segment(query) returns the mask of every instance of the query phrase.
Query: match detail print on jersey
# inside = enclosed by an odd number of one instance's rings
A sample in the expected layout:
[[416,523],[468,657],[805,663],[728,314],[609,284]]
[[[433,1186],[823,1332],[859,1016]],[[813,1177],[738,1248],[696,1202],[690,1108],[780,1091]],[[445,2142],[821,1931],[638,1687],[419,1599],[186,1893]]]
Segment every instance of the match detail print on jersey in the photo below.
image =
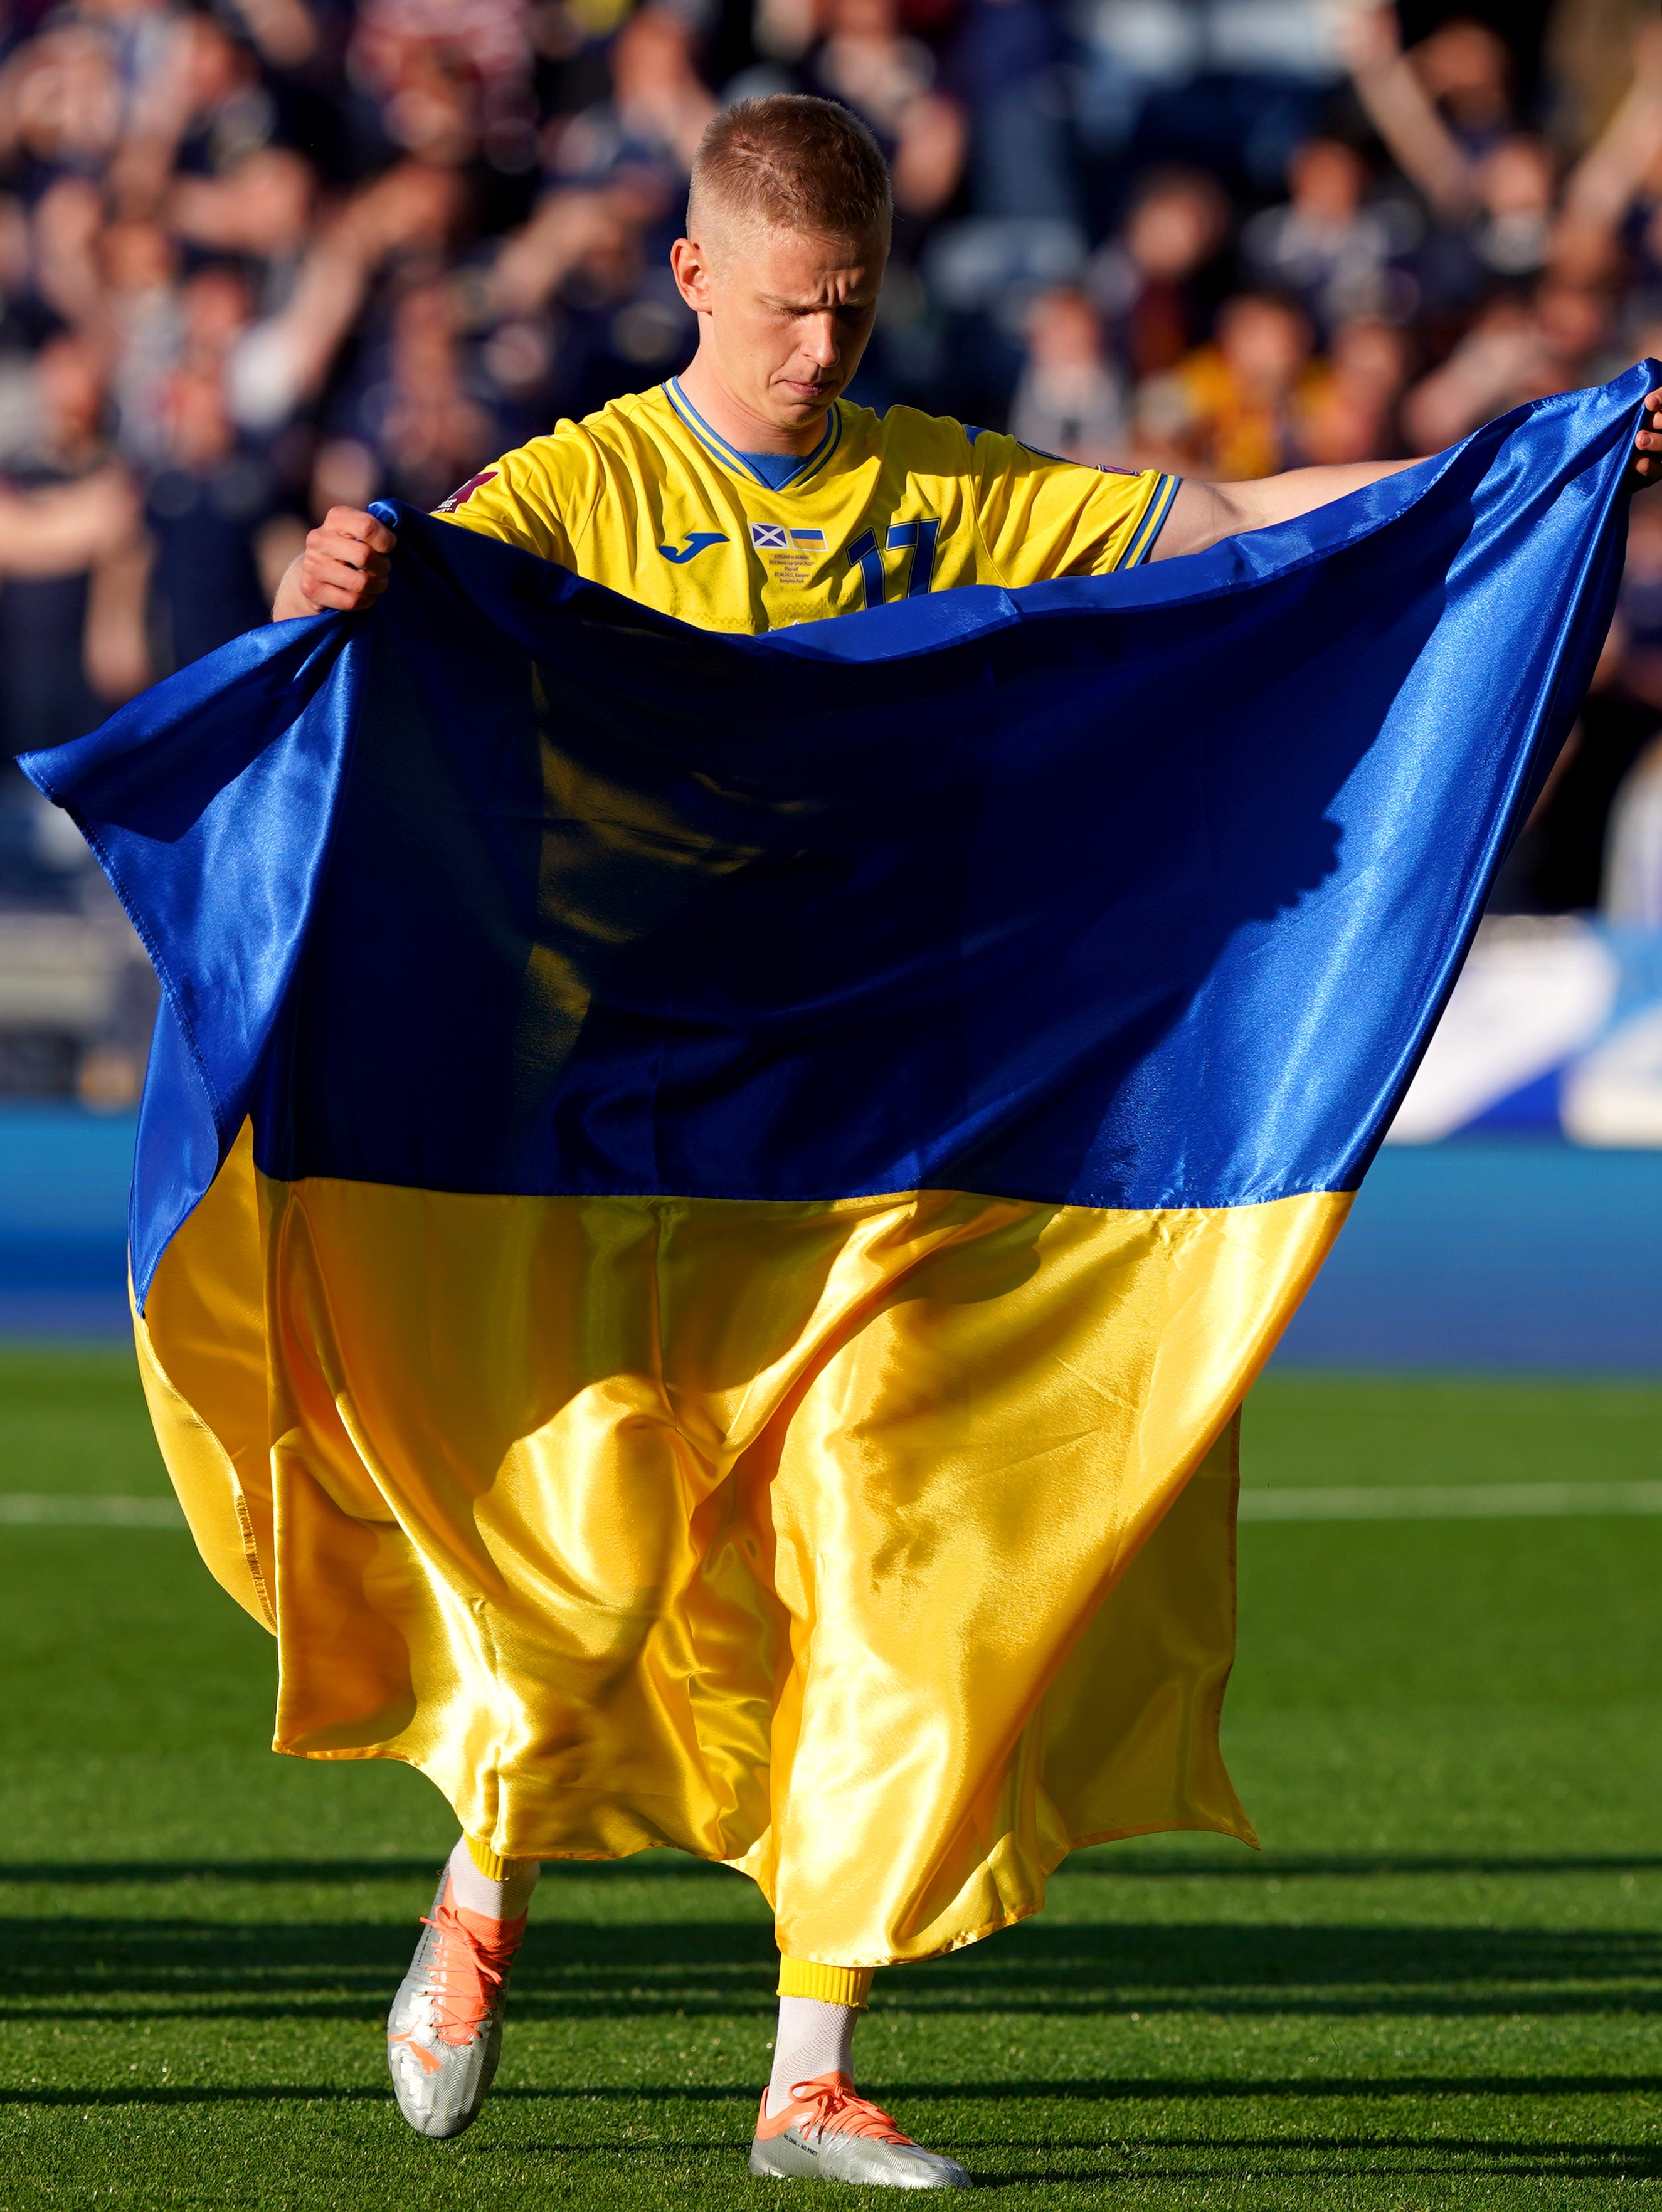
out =
[[[438,510],[457,526],[527,550],[659,611],[712,632],[753,635],[971,585],[1010,588],[1137,566],[1148,556],[1178,481],[1159,471],[1116,476],[1038,453],[1008,437],[898,406],[882,416],[843,399],[834,403],[815,449],[801,459],[739,453],[699,418],[673,383],[621,400],[505,456]],[[773,462],[791,467],[782,482]]]
[[767,570],[771,583],[777,587],[801,592],[811,588],[814,569],[826,555],[825,534],[821,529],[797,527],[778,523],[752,522],[749,530],[752,549]]

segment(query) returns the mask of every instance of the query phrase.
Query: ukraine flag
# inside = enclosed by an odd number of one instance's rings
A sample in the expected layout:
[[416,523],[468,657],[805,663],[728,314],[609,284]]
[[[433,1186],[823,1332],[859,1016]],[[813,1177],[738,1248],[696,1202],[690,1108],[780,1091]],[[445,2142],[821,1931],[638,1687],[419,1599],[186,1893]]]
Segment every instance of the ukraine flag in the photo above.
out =
[[1333,1238],[1456,974],[1495,867],[1587,684],[1614,602],[1630,441],[1656,365],[1507,416],[1445,455],[1297,521],[1157,567],[1015,592],[965,588],[748,641],[696,633],[507,547],[402,511],[393,586],[367,618],[294,621],[240,639],[27,769],[82,825],[151,952],[166,993],[141,1117],[130,1245],[138,1347],[159,1437],[205,1560],[281,1644],[277,1747],[315,1759],[398,1758],[429,1773],[471,1832],[508,1856],[605,1857],[663,1844],[744,1867],[772,1898],[788,1955],[857,1967],[928,1956],[1037,1910],[1050,1869],[1080,1842],[1184,1826],[1251,1837],[1219,1755],[1216,1727],[1233,1644],[1233,1414]]

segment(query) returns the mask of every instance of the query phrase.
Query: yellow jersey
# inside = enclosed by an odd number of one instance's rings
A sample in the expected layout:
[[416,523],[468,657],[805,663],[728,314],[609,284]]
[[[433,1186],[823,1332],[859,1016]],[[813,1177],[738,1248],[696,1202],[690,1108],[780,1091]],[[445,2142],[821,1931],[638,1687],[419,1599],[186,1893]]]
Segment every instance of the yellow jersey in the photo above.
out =
[[763,459],[770,480],[703,421],[674,379],[648,392],[624,398],[510,453],[459,489],[436,512],[460,525],[525,549],[648,606],[705,629],[752,635],[966,584],[1019,585],[1133,567],[1146,559],[1177,489],[1177,478],[1160,471],[1105,471],[1042,454],[1010,438],[899,406],[883,416],[840,399],[832,404],[819,445],[800,461]]

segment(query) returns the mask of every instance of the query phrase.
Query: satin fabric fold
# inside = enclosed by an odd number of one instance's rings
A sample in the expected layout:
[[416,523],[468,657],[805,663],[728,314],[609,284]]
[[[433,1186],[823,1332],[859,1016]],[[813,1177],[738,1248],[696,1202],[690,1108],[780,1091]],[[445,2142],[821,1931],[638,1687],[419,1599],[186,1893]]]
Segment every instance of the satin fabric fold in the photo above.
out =
[[[1196,1826],[1251,1838],[1219,1755],[1216,1724],[1233,1650],[1233,1407],[1343,1218],[1342,1195],[1213,1212],[1112,1212],[938,1192],[821,1204],[474,1197],[321,1180],[284,1186],[257,1176],[244,1149],[163,1259],[140,1339],[159,1434],[209,1563],[257,1618],[274,1609],[282,1658],[276,1747],[318,1758],[393,1755],[429,1772],[469,1832],[508,1856],[606,1856],[666,1844],[744,1866],[770,1894],[788,1954],[855,1966],[930,1955],[1038,1909],[1050,1868],[1090,1837]],[[236,1280],[246,1355],[232,1369],[210,1302]],[[225,1513],[229,1458],[240,1503]]]

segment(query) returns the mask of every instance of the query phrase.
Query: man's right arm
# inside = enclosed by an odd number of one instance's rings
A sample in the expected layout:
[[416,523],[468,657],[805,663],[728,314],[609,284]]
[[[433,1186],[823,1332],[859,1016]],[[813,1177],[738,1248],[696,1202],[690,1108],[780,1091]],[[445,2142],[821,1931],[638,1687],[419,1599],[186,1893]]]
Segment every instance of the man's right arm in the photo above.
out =
[[1411,460],[1313,465],[1257,479],[1223,483],[1184,477],[1148,557],[1160,562],[1204,550],[1223,539],[1301,516],[1376,481],[1416,465]]
[[354,612],[369,605],[386,589],[397,534],[368,512],[338,507],[330,509],[322,524],[307,534],[304,550],[289,566],[280,582],[272,607],[272,619],[279,621],[331,611]]
[[[1363,487],[1417,465],[1413,459],[1309,466],[1257,479],[1226,483],[1186,478],[1182,483],[1149,558],[1157,561],[1202,550],[1223,539],[1301,516]],[[1624,487],[1630,494],[1662,482],[1662,386],[1647,395],[1633,444],[1633,460]]]

